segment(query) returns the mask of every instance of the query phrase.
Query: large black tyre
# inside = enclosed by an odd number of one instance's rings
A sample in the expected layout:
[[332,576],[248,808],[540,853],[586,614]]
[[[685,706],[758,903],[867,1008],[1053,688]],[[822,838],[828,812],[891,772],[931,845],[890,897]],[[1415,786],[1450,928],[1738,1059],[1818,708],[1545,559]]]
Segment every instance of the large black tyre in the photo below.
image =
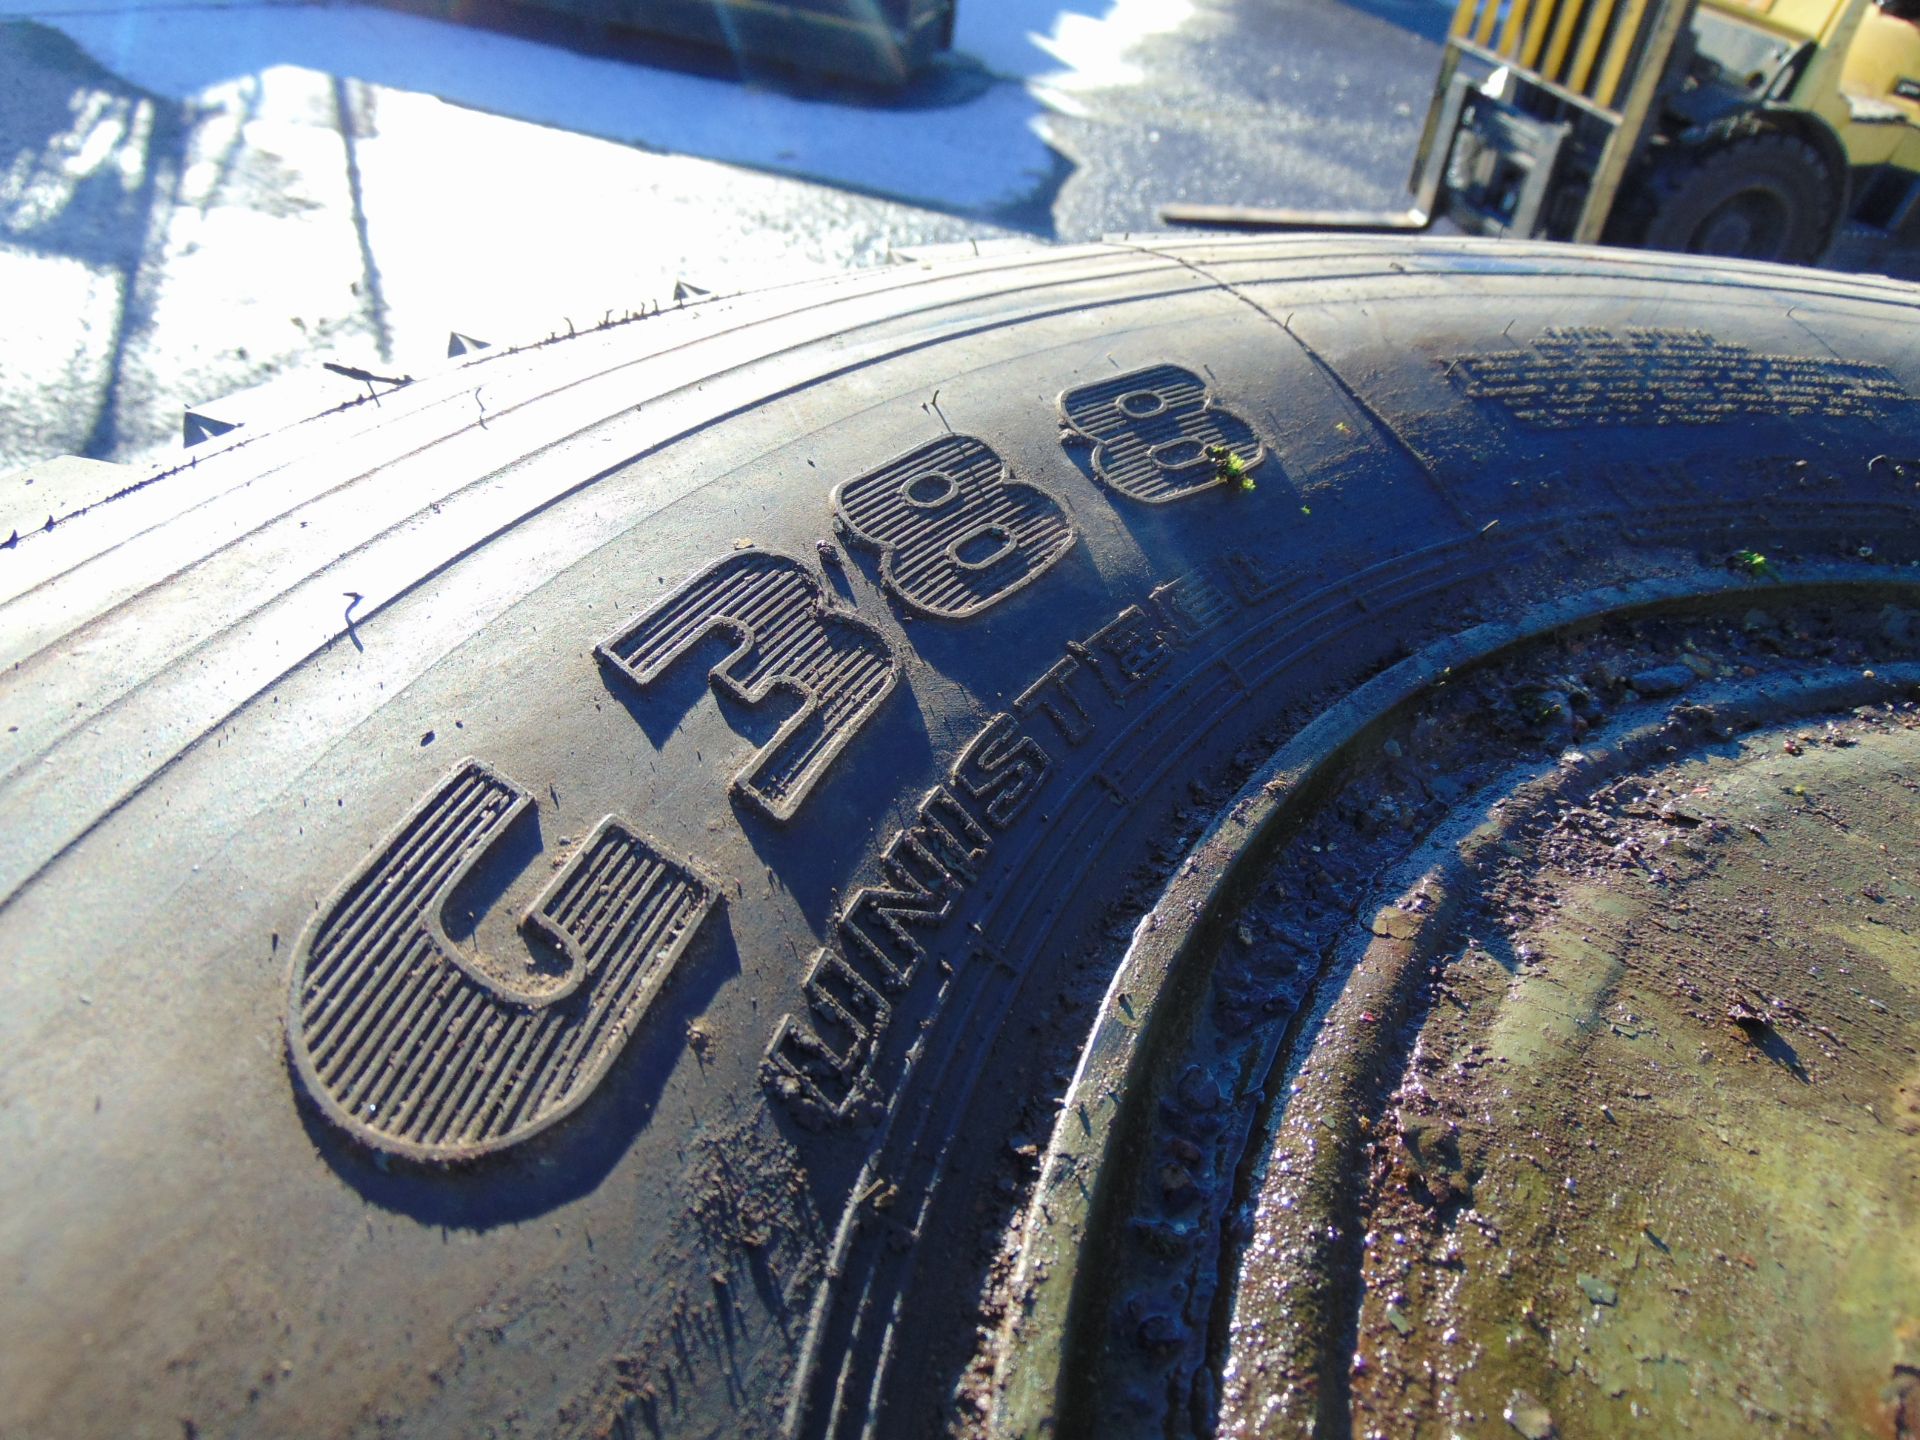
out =
[[1568,619],[1760,581],[1726,560],[1898,590],[1920,559],[1920,291],[1893,283],[1555,246],[1309,239],[1149,239],[889,271],[675,311],[498,354],[276,433],[227,436],[190,463],[0,551],[0,1207],[9,1275],[0,1310],[0,1435],[934,1434],[980,1424],[995,1354],[980,1312],[1089,1022],[1069,998],[1118,963],[1114,905],[1162,885],[1187,811],[1387,666],[1476,628],[1549,612]]
[[1676,145],[1654,153],[1630,181],[1607,225],[1606,243],[1680,253],[1810,265],[1823,257],[1840,223],[1839,182],[1817,147],[1787,132],[1762,131],[1697,145]]

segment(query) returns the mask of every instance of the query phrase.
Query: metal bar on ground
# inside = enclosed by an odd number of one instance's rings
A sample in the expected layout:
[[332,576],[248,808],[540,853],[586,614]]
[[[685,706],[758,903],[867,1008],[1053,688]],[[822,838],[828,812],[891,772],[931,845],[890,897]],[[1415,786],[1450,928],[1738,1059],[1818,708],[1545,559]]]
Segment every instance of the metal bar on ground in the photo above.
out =
[[1415,209],[1376,212],[1253,207],[1216,204],[1170,204],[1159,207],[1158,216],[1165,222],[1229,228],[1282,229],[1343,231],[1422,231],[1430,225],[1432,216]]

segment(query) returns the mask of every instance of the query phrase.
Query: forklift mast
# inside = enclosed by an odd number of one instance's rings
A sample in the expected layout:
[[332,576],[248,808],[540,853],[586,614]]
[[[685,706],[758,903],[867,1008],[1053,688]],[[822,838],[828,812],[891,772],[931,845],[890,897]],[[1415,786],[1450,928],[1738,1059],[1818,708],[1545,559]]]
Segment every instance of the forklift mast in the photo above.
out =
[[1676,68],[1673,63],[1698,0],[1459,0],[1410,181],[1419,211],[1434,214],[1445,186],[1447,215],[1465,230],[1598,243],[1621,184],[1649,133]]
[[[1678,86],[1691,42],[1690,21],[1701,0],[1458,0],[1410,179],[1413,205],[1403,212],[1341,212],[1182,204],[1161,207],[1161,218],[1178,223],[1286,229],[1420,230],[1442,213],[1468,233],[1598,243],[1624,179],[1661,115],[1665,95]],[[1834,3],[1830,0],[1774,0],[1778,3]]]
[[1808,0],[1457,0],[1409,182],[1412,206],[1401,212],[1334,212],[1185,204],[1161,208],[1168,221],[1257,228],[1421,230],[1442,214],[1467,233],[1591,243],[1612,242],[1771,258],[1817,259],[1846,215],[1891,235],[1920,222],[1920,29],[1918,0]]

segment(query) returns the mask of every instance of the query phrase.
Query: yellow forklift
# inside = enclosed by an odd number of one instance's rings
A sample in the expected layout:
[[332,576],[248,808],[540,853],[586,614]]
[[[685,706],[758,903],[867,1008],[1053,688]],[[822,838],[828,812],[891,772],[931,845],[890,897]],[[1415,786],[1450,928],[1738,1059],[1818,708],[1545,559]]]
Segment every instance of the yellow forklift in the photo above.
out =
[[1387,214],[1188,205],[1162,207],[1164,221],[1237,228],[1420,230],[1442,216],[1469,233],[1613,244],[1802,263],[1819,261],[1841,230],[1903,243],[1920,241],[1920,0],[1459,0],[1410,181],[1412,207]]

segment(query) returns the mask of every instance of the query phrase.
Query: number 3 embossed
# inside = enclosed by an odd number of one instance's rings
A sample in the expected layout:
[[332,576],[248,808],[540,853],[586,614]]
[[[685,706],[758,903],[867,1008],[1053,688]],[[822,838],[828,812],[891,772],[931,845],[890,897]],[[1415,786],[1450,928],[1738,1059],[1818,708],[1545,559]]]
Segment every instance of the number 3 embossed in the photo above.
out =
[[643,690],[716,629],[734,636],[737,648],[709,673],[713,686],[749,707],[765,704],[777,693],[799,698],[799,707],[734,777],[733,788],[777,822],[791,819],[816,783],[897,682],[900,664],[883,636],[868,623],[828,600],[812,572],[798,560],[771,552],[750,551],[733,554],[703,569],[596,647],[600,659]]

